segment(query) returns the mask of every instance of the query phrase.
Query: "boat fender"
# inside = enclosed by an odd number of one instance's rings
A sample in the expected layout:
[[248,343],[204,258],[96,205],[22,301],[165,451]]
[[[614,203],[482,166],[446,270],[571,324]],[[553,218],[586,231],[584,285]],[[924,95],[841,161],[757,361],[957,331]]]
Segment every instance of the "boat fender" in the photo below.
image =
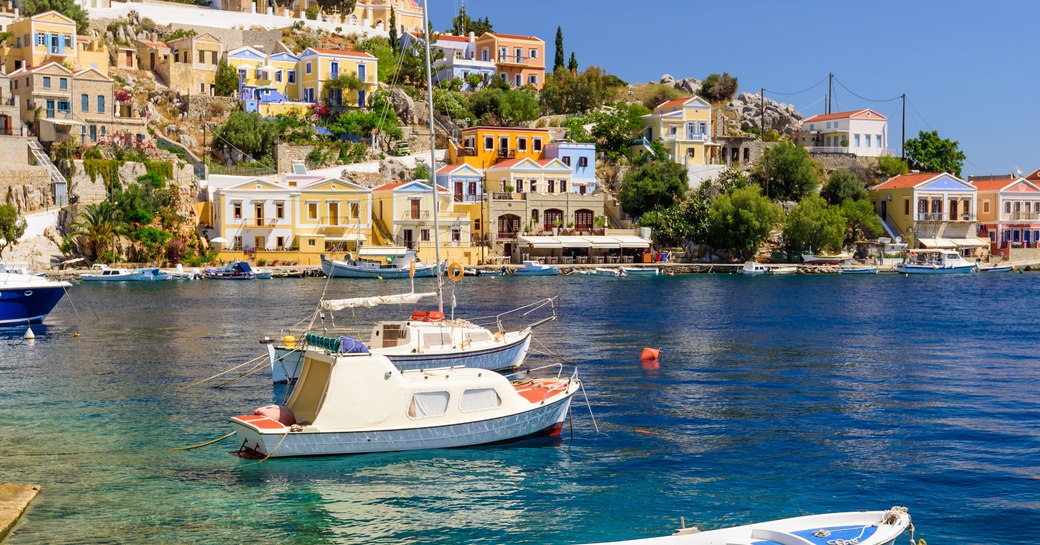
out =
[[286,347],[296,347],[296,340],[295,336],[291,335],[285,335],[281,339]]
[[464,274],[464,270],[462,266],[456,262],[452,262],[447,268],[446,273],[449,279],[455,282],[459,282],[462,278]]
[[260,415],[277,421],[284,426],[291,426],[297,423],[293,411],[286,406],[274,404],[270,404],[257,408],[254,412],[255,415]]

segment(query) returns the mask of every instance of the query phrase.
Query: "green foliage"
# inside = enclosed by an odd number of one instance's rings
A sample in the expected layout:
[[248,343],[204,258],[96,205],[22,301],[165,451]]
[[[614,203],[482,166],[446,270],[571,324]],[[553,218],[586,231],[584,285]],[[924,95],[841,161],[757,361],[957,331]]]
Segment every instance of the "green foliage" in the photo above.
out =
[[450,33],[459,36],[467,36],[469,32],[473,32],[478,37],[487,32],[493,32],[493,25],[486,16],[483,20],[477,19],[471,19],[465,11],[464,3],[460,8],[458,15],[452,19],[452,24],[448,31]]
[[473,119],[474,115],[469,111],[467,97],[459,91],[443,89],[434,89],[433,102],[435,110],[455,120],[466,119]]
[[[449,80],[442,80],[437,84],[437,88],[441,90],[455,91],[458,92],[462,90],[462,86],[463,84],[462,80],[457,77],[455,77]],[[470,76],[475,76],[480,77],[479,74],[470,74]]]
[[111,194],[121,187],[121,181],[119,177],[119,169],[123,161],[116,159],[112,159],[91,158],[89,159],[84,159],[83,164],[85,173],[90,179],[92,183],[96,183],[97,177],[100,176],[108,194]]
[[374,95],[371,108],[366,111],[354,110],[342,113],[332,122],[328,124],[327,128],[336,138],[353,135],[367,138],[373,134],[384,139],[384,145],[388,146],[391,142],[399,140],[403,137],[400,121],[388,100],[385,92],[379,92]]
[[500,116],[508,125],[513,126],[538,118],[540,112],[538,100],[535,92],[525,89],[517,89],[505,93],[502,98],[500,105]]
[[277,134],[278,124],[273,120],[264,118],[257,113],[249,113],[241,111],[235,111],[230,114],[226,122],[214,131],[213,148],[220,150],[239,150],[254,159],[266,156],[271,153]]
[[603,78],[605,84],[608,88],[627,87],[628,83],[621,79],[617,76],[612,74],[606,74]]
[[819,195],[832,205],[839,205],[844,201],[849,199],[854,200],[867,199],[868,193],[864,184],[857,175],[847,170],[842,169],[831,172],[827,183],[823,185]]
[[669,100],[680,98],[686,95],[677,89],[669,85],[653,83],[647,85],[643,92],[643,105],[652,110],[657,106]]
[[680,246],[691,240],[703,240],[706,234],[708,206],[708,202],[696,194],[693,194],[667,208],[647,212],[640,217],[640,226],[652,228],[652,236],[655,243],[660,246]]
[[387,83],[391,83],[397,68],[397,56],[386,38],[378,37],[374,37],[359,42],[355,45],[358,51],[370,53],[377,58],[377,77],[380,82]]
[[108,263],[118,259],[118,253],[113,257],[109,251],[109,246],[125,232],[122,219],[122,212],[116,205],[109,201],[102,202],[86,206],[80,213],[78,220],[71,225],[70,239],[79,242],[86,242],[91,249],[89,256],[109,258]]
[[14,36],[13,31],[4,31],[0,33],[0,46],[7,45],[6,41]]
[[475,117],[481,118],[486,114],[490,113],[497,116],[499,111],[502,98],[506,91],[496,88],[489,87],[473,93],[469,97],[469,109]]
[[763,157],[756,165],[751,175],[751,180],[764,188],[766,196],[780,200],[798,200],[814,192],[819,182],[816,167],[806,150],[786,142],[782,142],[767,150]]
[[588,67],[586,71],[579,75],[567,70],[562,70],[546,76],[540,95],[542,107],[548,112],[558,114],[569,114],[590,111],[604,104],[613,95],[613,89],[607,86],[604,77],[605,71],[598,67]]
[[178,28],[180,29],[173,30],[170,34],[166,35],[163,39],[167,42],[181,38],[188,37],[192,37],[197,35],[197,31],[193,29]]
[[73,0],[25,0],[22,4],[22,11],[25,16],[29,17],[49,11],[56,11],[72,19],[76,22],[76,33],[80,35],[86,35],[89,29],[89,18],[87,12]]
[[566,138],[574,142],[587,143],[592,143],[596,142],[596,138],[591,135],[584,127],[584,125],[591,122],[590,116],[582,116],[578,117],[569,117],[564,120],[561,125],[568,130]]
[[[166,184],[162,183],[173,179],[173,164],[168,161],[147,161],[144,163],[146,170],[147,176],[151,177],[153,186],[157,188],[161,187]],[[153,181],[157,178],[159,181],[159,186]],[[142,176],[139,181],[143,178]]]
[[482,75],[477,73],[471,73],[465,77],[465,81],[468,85],[470,90],[475,90],[481,87],[484,83],[484,79]]
[[849,243],[859,240],[867,240],[874,239],[881,235],[883,231],[881,221],[875,211],[873,203],[867,200],[846,200],[841,203],[840,210],[846,220],[847,230],[845,242]]
[[621,205],[628,214],[638,217],[647,212],[670,207],[686,193],[688,186],[688,179],[686,170],[682,165],[666,160],[653,160],[630,170],[624,176],[618,196]]
[[399,37],[397,27],[396,13],[394,7],[391,7],[391,12],[389,20],[388,38],[390,43],[390,45],[395,54],[399,54]]
[[561,71],[565,66],[565,55],[563,38],[562,27],[558,26],[555,37],[555,51],[553,68],[554,66],[554,72]]
[[[417,39],[411,42],[411,50],[400,50],[400,75],[402,81],[418,88],[425,89],[426,85],[425,40]],[[437,49],[431,50],[431,63],[435,63],[444,57],[444,51]],[[434,44],[439,39],[437,35],[433,33],[432,38]]]
[[159,257],[165,250],[168,242],[174,237],[171,233],[161,230],[151,226],[143,226],[133,231],[131,235],[132,239],[140,243],[143,250],[143,256],[146,261],[153,261]]
[[703,81],[698,94],[708,100],[713,102],[728,101],[734,97],[738,89],[738,83],[737,78],[726,73],[720,75],[716,73],[712,73]]
[[4,204],[0,206],[0,257],[7,247],[13,245],[24,233],[26,229],[26,220],[19,215],[18,211],[13,204]]
[[218,64],[214,82],[216,95],[221,96],[232,96],[238,89],[238,75],[234,68],[230,66],[226,59],[221,59]]
[[781,215],[781,206],[772,203],[766,196],[761,194],[761,189],[754,184],[720,195],[712,204],[707,221],[707,242],[714,248],[738,252],[746,256],[752,255],[761,243],[766,240]]
[[801,200],[791,211],[784,226],[784,237],[788,250],[794,252],[810,250],[814,251],[833,250],[840,249],[845,239],[847,226],[845,217],[839,207],[830,205],[821,197],[814,195],[810,195]]
[[418,163],[413,172],[413,179],[418,180],[425,180],[429,181],[431,178],[429,167],[424,163]]
[[576,56],[575,52],[572,51],[570,58],[568,62],[568,68],[571,72],[575,72],[578,70],[579,66]]
[[640,135],[644,128],[642,116],[650,113],[648,109],[639,104],[620,103],[614,107],[612,111],[601,111],[590,116],[594,125],[590,131],[592,136],[596,138],[597,148],[611,158],[618,158],[627,152],[629,142]]
[[327,158],[327,152],[321,147],[319,146],[314,148],[306,155],[305,160],[308,165],[318,166],[323,165]]
[[903,174],[909,173],[909,166],[900,158],[888,156],[881,156],[877,158],[877,171],[882,179],[886,179]]
[[936,131],[920,131],[918,137],[905,141],[904,150],[910,167],[925,172],[946,172],[959,177],[965,160],[966,156],[959,148],[959,143],[953,140],[941,138]]

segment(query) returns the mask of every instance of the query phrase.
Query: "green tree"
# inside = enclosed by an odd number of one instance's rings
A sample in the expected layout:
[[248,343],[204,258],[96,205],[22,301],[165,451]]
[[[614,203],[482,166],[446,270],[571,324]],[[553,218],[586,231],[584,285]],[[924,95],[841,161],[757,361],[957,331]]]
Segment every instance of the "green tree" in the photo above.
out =
[[566,114],[584,112],[593,110],[603,105],[614,91],[606,86],[604,78],[604,69],[597,67],[589,67],[580,75],[567,70],[563,70],[547,75],[540,93],[540,98],[543,109],[547,112],[559,114]]
[[317,3],[321,10],[327,13],[337,13],[343,16],[346,16],[353,12],[356,5],[356,0],[317,0]]
[[[387,38],[379,37],[374,37],[358,42],[355,48],[359,51],[370,53],[377,58],[377,77],[380,82],[387,83],[395,83],[393,80],[397,72],[398,58],[391,47]],[[408,58],[406,57],[402,60],[402,64]]]
[[653,240],[660,246],[681,246],[690,241],[701,241],[705,239],[709,205],[702,197],[696,194],[692,194],[667,208],[649,211],[640,216],[640,226],[651,228]]
[[140,257],[143,257],[145,261],[155,261],[158,257],[164,253],[167,244],[174,236],[170,233],[156,228],[152,226],[142,226],[133,231],[131,238],[140,244],[142,249]]
[[386,92],[378,92],[373,96],[371,108],[366,111],[354,110],[342,113],[332,122],[327,125],[327,129],[337,138],[347,136],[359,136],[363,138],[373,137],[382,141],[382,146],[384,150],[388,149],[392,143],[403,138],[403,132],[400,121],[388,99]]
[[80,35],[87,35],[89,28],[89,18],[87,12],[73,0],[25,0],[22,5],[24,15],[29,17],[49,11],[56,11],[75,21],[77,29],[76,32]]
[[652,110],[657,106],[667,101],[686,96],[682,92],[670,85],[651,83],[646,86],[643,90],[643,98],[642,103],[648,108]]
[[875,211],[873,203],[867,200],[846,200],[841,203],[840,209],[846,220],[847,230],[845,242],[849,243],[859,240],[873,240],[882,234],[883,228],[880,218]]
[[813,251],[836,250],[840,248],[845,240],[847,226],[846,219],[839,207],[830,205],[821,197],[814,195],[810,195],[801,200],[791,211],[787,218],[783,232],[788,250],[795,252],[809,250]]
[[751,174],[751,179],[764,188],[765,195],[773,199],[784,200],[798,200],[814,191],[819,182],[816,166],[805,149],[785,141],[769,148],[758,162]]
[[909,173],[909,166],[900,158],[888,156],[880,156],[877,160],[877,172],[883,180],[899,175]]
[[628,171],[623,178],[618,198],[623,209],[630,215],[638,217],[650,211],[669,208],[683,197],[688,188],[688,179],[686,169],[677,163],[665,160],[652,160]]
[[525,89],[515,89],[504,93],[501,100],[500,107],[500,117],[507,123],[512,126],[538,118],[540,112],[538,100],[535,93]]
[[578,61],[577,61],[575,52],[572,51],[570,58],[568,62],[568,68],[572,73],[576,73],[579,67]]
[[565,64],[565,57],[562,28],[559,25],[556,32],[555,41],[554,72],[563,70]]
[[16,243],[19,238],[23,235],[26,229],[26,220],[19,215],[18,211],[13,204],[0,205],[0,257],[7,247]]
[[267,119],[254,112],[235,111],[231,113],[225,122],[214,131],[213,145],[215,149],[232,151],[237,150],[249,156],[255,160],[270,154],[274,144],[277,132],[277,125],[275,121]]
[[392,51],[396,54],[400,54],[399,47],[399,40],[395,9],[391,6],[391,13],[389,19],[388,37]]
[[469,32],[473,32],[477,37],[487,32],[493,32],[493,25],[486,16],[483,20],[477,19],[471,19],[465,11],[464,3],[460,8],[458,15],[452,19],[452,24],[448,31],[450,33],[459,36],[467,36]]
[[433,103],[435,110],[455,120],[470,119],[474,119],[473,113],[469,111],[467,98],[464,94],[458,91],[443,89],[434,89]]
[[429,181],[431,179],[429,167],[424,163],[418,163],[414,169],[412,174],[414,180],[425,180]]
[[707,242],[714,248],[738,253],[744,256],[751,256],[768,237],[781,216],[781,207],[773,203],[761,193],[761,189],[754,184],[718,196],[711,205],[707,220]]
[[966,156],[959,148],[959,143],[953,140],[941,138],[936,131],[920,131],[918,137],[905,141],[904,150],[910,167],[925,172],[944,172],[959,176]]
[[726,73],[720,75],[716,73],[712,73],[704,80],[698,93],[701,96],[713,102],[726,101],[732,99],[735,95],[738,89],[738,83],[737,78]]
[[865,199],[869,196],[864,184],[855,174],[847,170],[841,169],[832,172],[829,176],[827,183],[823,185],[819,195],[832,205],[838,205],[847,199],[856,200]]
[[86,242],[90,249],[89,257],[96,258],[111,255],[110,247],[125,231],[121,212],[117,206],[108,200],[86,206],[80,213],[78,220],[71,225],[71,238],[78,242]]
[[613,158],[619,158],[627,152],[629,142],[640,135],[644,128],[643,116],[651,112],[639,103],[632,104],[620,103],[614,107],[612,111],[600,111],[590,117],[594,124],[591,130],[591,134],[597,141],[598,150]]
[[238,90],[239,84],[238,74],[234,68],[230,66],[226,59],[221,59],[216,70],[214,86],[216,95],[221,96],[231,96]]
[[470,91],[476,90],[482,86],[484,82],[484,79],[482,75],[477,73],[471,73],[465,77],[465,81],[468,85]]

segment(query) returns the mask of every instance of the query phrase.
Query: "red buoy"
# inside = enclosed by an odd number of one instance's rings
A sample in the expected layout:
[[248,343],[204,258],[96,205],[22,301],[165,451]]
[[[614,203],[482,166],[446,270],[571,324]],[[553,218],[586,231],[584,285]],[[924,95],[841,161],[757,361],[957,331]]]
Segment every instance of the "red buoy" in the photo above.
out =
[[658,360],[659,358],[660,349],[646,347],[642,351],[640,359],[644,361],[653,360]]

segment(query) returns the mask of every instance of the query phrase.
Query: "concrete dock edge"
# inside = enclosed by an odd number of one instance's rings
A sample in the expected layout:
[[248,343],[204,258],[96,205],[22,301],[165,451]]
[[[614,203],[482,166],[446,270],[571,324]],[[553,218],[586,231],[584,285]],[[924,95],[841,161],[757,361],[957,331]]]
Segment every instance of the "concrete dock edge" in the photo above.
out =
[[41,487],[37,485],[12,484],[0,483],[0,543],[6,538],[30,504],[40,491]]

